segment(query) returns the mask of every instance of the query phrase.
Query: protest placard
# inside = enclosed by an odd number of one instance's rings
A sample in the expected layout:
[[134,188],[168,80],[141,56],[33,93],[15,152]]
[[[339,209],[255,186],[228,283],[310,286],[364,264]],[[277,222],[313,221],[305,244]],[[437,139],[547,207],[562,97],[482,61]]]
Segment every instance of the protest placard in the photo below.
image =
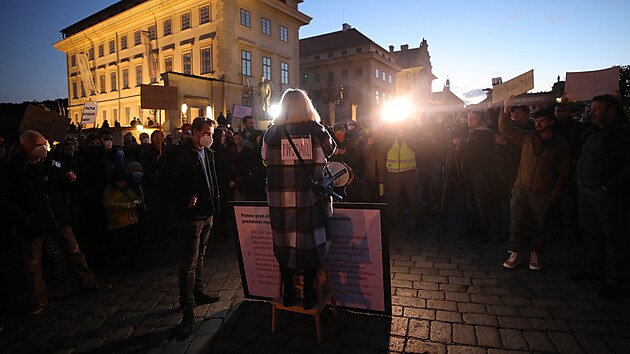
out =
[[589,101],[595,96],[605,94],[618,94],[619,89],[620,69],[619,65],[611,68],[593,71],[577,72],[566,72],[565,97],[571,101]]
[[59,142],[65,139],[70,122],[68,118],[61,116],[54,112],[51,112],[29,104],[24,114],[18,130],[21,132],[28,130],[34,130],[39,132],[48,139]]
[[534,73],[533,69],[504,83],[493,86],[492,95],[492,104],[503,101],[507,99],[511,96],[514,96],[525,93],[534,88]]

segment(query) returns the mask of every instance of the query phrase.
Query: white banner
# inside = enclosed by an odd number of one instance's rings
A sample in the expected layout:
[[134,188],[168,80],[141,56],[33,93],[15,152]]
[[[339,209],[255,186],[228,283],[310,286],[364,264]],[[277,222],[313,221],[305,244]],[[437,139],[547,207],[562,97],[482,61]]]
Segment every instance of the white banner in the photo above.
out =
[[84,104],[83,112],[82,113],[81,124],[93,124],[96,122],[97,108],[97,103],[93,101],[89,101]]
[[[313,160],[312,140],[310,135],[306,137],[291,137],[294,144],[296,148],[303,160]],[[287,139],[281,139],[281,161],[292,161],[299,160],[289,140]]]
[[[333,288],[333,296],[337,305],[349,308],[391,313],[391,293],[387,242],[382,234],[382,206],[366,204],[343,203],[335,205],[334,215],[327,226],[327,238],[330,244],[327,262],[331,284]],[[242,205],[256,203],[240,202],[234,208],[237,226],[243,287],[246,297],[263,298],[271,299],[279,295],[279,268],[273,252],[273,237],[269,221],[268,206],[259,205]]]
[[80,54],[76,54],[77,63],[78,65],[83,85],[88,95],[89,95],[93,92],[95,93],[97,92],[92,73],[89,63],[89,59],[87,55],[83,53],[78,53]]
[[147,62],[147,66],[151,82],[157,82],[158,68],[158,56],[154,51],[152,41],[149,37],[149,31],[141,31],[141,39],[143,43],[145,51],[144,54]]

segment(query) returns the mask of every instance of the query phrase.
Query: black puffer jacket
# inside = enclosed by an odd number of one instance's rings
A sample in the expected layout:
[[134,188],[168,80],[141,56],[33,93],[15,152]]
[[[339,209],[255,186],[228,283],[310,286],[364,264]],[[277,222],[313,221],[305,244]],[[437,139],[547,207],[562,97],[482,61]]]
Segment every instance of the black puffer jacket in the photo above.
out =
[[19,235],[23,237],[39,237],[56,232],[71,225],[71,217],[65,205],[61,191],[67,182],[63,176],[63,170],[60,162],[56,161],[49,157],[36,164],[26,164],[25,155],[22,151],[12,160],[5,165],[0,184],[2,209],[9,221],[17,226]]

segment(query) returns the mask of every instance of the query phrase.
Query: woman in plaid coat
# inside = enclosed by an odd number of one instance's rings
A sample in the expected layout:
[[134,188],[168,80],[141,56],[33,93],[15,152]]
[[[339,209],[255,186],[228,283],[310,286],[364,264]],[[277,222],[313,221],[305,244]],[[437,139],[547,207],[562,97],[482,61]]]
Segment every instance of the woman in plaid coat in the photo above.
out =
[[[298,89],[289,89],[284,94],[280,103],[280,113],[266,133],[263,139],[262,156],[267,165],[267,193],[273,237],[274,253],[280,267],[283,286],[283,301],[285,306],[291,306],[295,295],[292,280],[295,269],[303,269],[304,283],[310,285],[304,287],[304,308],[311,308],[314,302],[313,281],[318,267],[324,262],[326,255],[326,221],[322,212],[321,203],[312,190],[311,175],[315,181],[319,177],[328,157],[332,155],[336,147],[336,143],[327,130],[319,123],[320,117],[305,92]],[[289,142],[287,132],[290,136],[305,163],[301,164]]]

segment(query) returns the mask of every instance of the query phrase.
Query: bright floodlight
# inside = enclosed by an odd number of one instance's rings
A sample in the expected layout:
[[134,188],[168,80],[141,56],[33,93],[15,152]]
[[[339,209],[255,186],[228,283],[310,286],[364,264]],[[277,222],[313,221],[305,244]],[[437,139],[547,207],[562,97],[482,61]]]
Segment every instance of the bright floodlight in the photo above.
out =
[[412,106],[408,99],[402,98],[397,98],[388,101],[384,106],[382,110],[382,115],[384,120],[389,121],[399,121],[407,118],[412,112]]
[[273,118],[277,117],[280,113],[280,105],[276,104],[272,104],[269,109],[270,116]]
[[212,118],[214,119],[213,111],[211,106],[206,106],[206,117],[208,118]]
[[188,109],[188,105],[184,102],[183,104],[182,102],[181,108],[181,112],[184,114],[186,114]]
[[136,130],[141,132],[142,130],[143,132],[143,125],[139,124],[137,125],[136,126]]

